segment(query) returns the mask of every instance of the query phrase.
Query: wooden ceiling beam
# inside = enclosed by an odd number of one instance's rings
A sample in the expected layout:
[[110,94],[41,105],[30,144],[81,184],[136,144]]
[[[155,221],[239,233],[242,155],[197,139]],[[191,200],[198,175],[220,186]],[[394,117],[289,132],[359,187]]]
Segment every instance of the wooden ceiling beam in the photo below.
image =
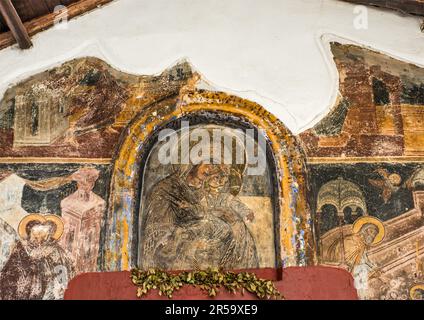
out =
[[[74,2],[67,7],[68,19],[69,20],[113,1],[114,0],[81,0],[77,2]],[[60,12],[55,12],[36,18],[30,21],[23,23],[30,36],[50,28],[54,25],[55,20],[60,14]],[[0,50],[10,46],[16,42],[13,36],[9,30],[9,32],[0,33]],[[66,1],[62,0],[61,3],[67,3],[72,1]],[[4,0],[0,0],[1,4]]]
[[407,14],[411,14],[415,15],[424,16],[424,0],[342,0],[342,1],[359,4],[366,5],[374,6],[384,8],[396,10],[403,13]]
[[21,49],[27,49],[31,47],[32,43],[29,36],[27,31],[20,18],[16,10],[10,0],[0,0],[0,11],[14,38],[19,45]]

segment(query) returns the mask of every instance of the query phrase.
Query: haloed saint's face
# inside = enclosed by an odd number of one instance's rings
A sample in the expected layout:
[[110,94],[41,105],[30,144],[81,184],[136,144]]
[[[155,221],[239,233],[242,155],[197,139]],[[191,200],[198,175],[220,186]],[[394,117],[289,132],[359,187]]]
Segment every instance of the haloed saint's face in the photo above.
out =
[[52,229],[50,225],[40,224],[33,226],[30,231],[29,241],[33,244],[40,245],[48,241],[50,238],[52,231]]
[[375,239],[378,233],[379,232],[378,227],[373,224],[366,224],[362,227],[361,232],[361,234],[362,238],[367,245],[371,245]]

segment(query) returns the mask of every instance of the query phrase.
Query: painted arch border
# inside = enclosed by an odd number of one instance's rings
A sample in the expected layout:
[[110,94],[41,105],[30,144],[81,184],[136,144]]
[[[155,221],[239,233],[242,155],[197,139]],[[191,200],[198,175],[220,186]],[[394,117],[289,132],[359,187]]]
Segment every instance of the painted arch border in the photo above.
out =
[[283,266],[294,266],[311,265],[315,263],[315,258],[310,211],[306,200],[307,184],[306,156],[299,141],[286,127],[283,123],[261,106],[253,102],[221,92],[215,92],[203,90],[186,91],[178,97],[164,99],[144,108],[127,127],[121,138],[120,145],[114,160],[109,199],[109,205],[106,215],[101,266],[103,271],[115,271],[128,270],[134,267],[132,250],[136,244],[133,238],[134,226],[138,225],[137,216],[139,212],[137,201],[141,172],[141,155],[154,131],[170,121],[198,113],[205,112],[224,113],[242,118],[262,133],[269,144],[274,155],[278,188],[278,200],[279,233],[280,259],[276,265]]

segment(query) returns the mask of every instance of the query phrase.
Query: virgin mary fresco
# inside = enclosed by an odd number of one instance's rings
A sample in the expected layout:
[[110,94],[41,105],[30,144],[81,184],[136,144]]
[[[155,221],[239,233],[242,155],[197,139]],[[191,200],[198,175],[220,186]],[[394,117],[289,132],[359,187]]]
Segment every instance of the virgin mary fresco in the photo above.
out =
[[204,269],[208,267],[220,267],[226,269],[255,268],[259,267],[259,263],[256,242],[246,223],[255,221],[255,214],[239,199],[238,194],[242,187],[243,175],[247,164],[214,164],[208,159],[195,165],[185,165],[173,166],[171,172],[152,186],[146,196],[142,211],[142,218],[144,222],[141,228],[141,256],[140,263],[143,269],[157,267],[169,270],[194,269]]

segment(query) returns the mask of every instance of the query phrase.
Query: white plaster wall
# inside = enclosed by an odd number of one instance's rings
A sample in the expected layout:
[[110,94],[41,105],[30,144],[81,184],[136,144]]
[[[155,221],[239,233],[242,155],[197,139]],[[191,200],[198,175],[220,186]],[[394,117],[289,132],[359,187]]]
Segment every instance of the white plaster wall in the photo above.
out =
[[322,118],[334,104],[338,87],[338,76],[327,44],[330,39],[335,38],[346,43],[355,43],[365,45],[403,60],[424,66],[424,36],[419,29],[420,19],[415,17],[404,17],[390,11],[368,9],[369,19],[369,30],[358,30],[354,28],[354,5],[333,0],[117,0],[111,4],[69,22],[66,30],[51,29],[33,37],[34,48],[22,52],[16,46],[0,51],[0,96],[12,84],[32,74],[49,68],[71,58],[90,55],[102,58],[118,69],[135,74],[155,74],[185,58],[217,89],[226,90],[259,103],[278,117],[295,133],[310,127]]

